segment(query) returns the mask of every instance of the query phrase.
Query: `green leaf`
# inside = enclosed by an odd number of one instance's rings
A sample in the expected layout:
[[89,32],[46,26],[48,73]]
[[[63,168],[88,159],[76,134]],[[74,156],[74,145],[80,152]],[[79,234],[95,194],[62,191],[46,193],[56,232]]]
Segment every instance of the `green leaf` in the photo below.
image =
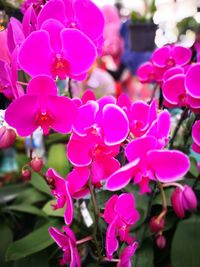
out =
[[44,213],[50,216],[61,217],[65,216],[64,215],[65,208],[57,209],[58,210],[53,210],[52,205],[50,204],[55,204],[55,200],[51,200],[45,204],[42,210],[43,210]]
[[49,150],[48,157],[48,167],[54,168],[62,177],[64,177],[68,174],[70,170],[70,166],[69,162],[66,157],[66,147],[62,144],[55,144],[57,145],[52,145]]
[[21,184],[6,185],[0,188],[0,203],[4,203],[10,201],[14,199],[25,190],[26,187],[27,189],[27,185],[20,183]]
[[108,200],[108,199],[112,197],[113,193],[108,191],[99,191],[101,192],[97,192],[96,195],[98,206],[101,208],[105,208],[105,204]]
[[34,187],[40,191],[49,195],[51,195],[49,186],[47,184],[41,176],[35,172],[32,172],[32,177],[30,181],[30,182]]
[[25,204],[20,204],[18,205],[11,205],[6,207],[5,209],[8,210],[18,211],[20,212],[33,214],[38,216],[47,217],[45,213],[43,211],[36,207],[31,205]]
[[47,198],[46,194],[44,194],[40,192],[33,187],[32,188],[28,188],[25,190],[19,195],[17,197],[14,202],[14,204],[24,203],[28,204],[32,204],[46,200],[47,200]]
[[54,243],[54,241],[50,236],[48,232],[48,228],[52,226],[57,227],[61,227],[62,224],[57,220],[51,220],[46,224],[31,233],[23,238],[12,243],[9,247],[6,254],[6,260],[9,261],[13,261],[21,259],[40,251],[48,247],[52,244]]
[[195,267],[200,266],[200,255],[199,251],[200,241],[200,217],[195,215],[194,215],[188,219],[180,221],[176,229],[176,230],[172,243],[171,256],[172,262],[172,266],[175,267]]
[[8,224],[1,223],[0,226],[0,266],[4,267],[3,266],[5,265],[6,267],[5,258],[6,251],[9,246],[12,242],[13,238],[13,235],[11,229],[6,225]]
[[200,174],[199,173],[197,166],[197,162],[195,158],[194,157],[190,157],[190,168],[189,172],[195,177],[196,177]]
[[46,251],[44,250],[30,256],[19,260],[14,262],[14,267],[49,267],[48,260],[48,256]]
[[143,242],[141,247],[137,250],[135,255],[133,256],[132,263],[131,267],[152,267],[154,266],[153,259],[153,245],[151,240],[149,239],[144,242]]

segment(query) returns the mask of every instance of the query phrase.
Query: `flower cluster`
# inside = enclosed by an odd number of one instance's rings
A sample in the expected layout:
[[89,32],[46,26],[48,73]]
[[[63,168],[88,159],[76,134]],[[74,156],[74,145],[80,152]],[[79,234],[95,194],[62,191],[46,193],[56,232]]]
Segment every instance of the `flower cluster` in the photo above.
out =
[[[71,228],[74,216],[74,200],[82,198],[90,194],[91,199],[95,198],[94,191],[99,190],[117,191],[124,188],[128,185],[139,184],[140,194],[151,193],[150,183],[156,184],[162,192],[164,186],[169,186],[175,182],[183,179],[190,167],[189,158],[182,151],[168,149],[170,138],[171,116],[167,109],[159,110],[155,99],[147,103],[137,100],[133,104],[127,95],[121,94],[118,99],[112,96],[105,96],[99,99],[90,91],[86,91],[81,98],[69,98],[60,94],[55,81],[69,78],[80,80],[85,79],[88,71],[102,50],[103,38],[104,18],[100,9],[89,0],[50,0],[45,4],[41,1],[26,1],[23,7],[24,16],[22,23],[12,18],[4,34],[7,39],[4,46],[7,55],[0,58],[0,66],[2,70],[0,77],[0,90],[13,101],[8,107],[5,113],[5,121],[23,137],[30,135],[39,127],[43,130],[44,135],[49,134],[50,129],[63,134],[71,133],[65,154],[72,165],[72,170],[65,177],[61,177],[53,168],[49,168],[44,176],[51,189],[51,193],[56,199],[53,209],[59,209],[64,208],[64,233],[55,227],[49,228],[49,233],[64,253],[61,263],[62,265],[70,263],[70,266],[80,266],[80,259],[78,252],[76,238]],[[155,51],[152,57],[152,61],[141,66],[138,72],[141,81],[146,82],[156,81],[161,84],[166,103],[172,106],[186,106],[198,113],[200,108],[200,100],[199,81],[200,63],[188,66],[191,56],[191,50],[174,45],[164,47]],[[101,216],[108,225],[106,232],[106,258],[108,262],[112,260],[121,243],[125,243],[126,247],[119,256],[118,267],[130,266],[130,257],[134,255],[138,245],[137,241],[131,234],[132,228],[139,219],[139,213],[136,209],[135,199],[132,193],[117,192],[106,202],[104,213],[100,213],[94,201],[96,216]],[[190,210],[196,208],[196,198],[190,186],[176,188],[172,196],[172,204],[177,215],[182,218],[185,214],[185,210]],[[200,151],[199,121],[194,124],[192,132],[196,150]],[[153,227],[155,233],[162,231],[164,224],[164,217],[166,213],[165,205],[163,211],[154,221],[162,226],[157,228]],[[30,78],[24,91],[24,83],[17,78],[19,70],[24,71]],[[30,166],[35,172],[40,172],[43,165],[42,161],[32,160]],[[6,129],[2,128],[0,132],[0,139],[4,138]],[[123,160],[116,157],[123,151]]]

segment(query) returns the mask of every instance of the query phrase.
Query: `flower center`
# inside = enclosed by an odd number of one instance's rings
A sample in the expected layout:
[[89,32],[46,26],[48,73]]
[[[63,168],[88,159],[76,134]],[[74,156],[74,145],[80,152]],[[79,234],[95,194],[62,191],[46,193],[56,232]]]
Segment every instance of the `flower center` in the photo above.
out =
[[54,78],[58,77],[58,78],[62,80],[67,78],[66,77],[69,75],[70,69],[70,65],[68,61],[59,54],[57,54],[52,64],[52,73]]
[[53,121],[52,117],[47,113],[45,112],[40,112],[38,115],[37,120],[36,118],[36,123],[39,127],[40,125],[45,135],[47,135],[49,131],[49,128]]
[[171,57],[167,59],[166,62],[166,67],[171,68],[175,66],[176,64],[175,60]]
[[186,106],[187,104],[187,94],[185,93],[183,93],[178,96],[179,102],[182,106]]

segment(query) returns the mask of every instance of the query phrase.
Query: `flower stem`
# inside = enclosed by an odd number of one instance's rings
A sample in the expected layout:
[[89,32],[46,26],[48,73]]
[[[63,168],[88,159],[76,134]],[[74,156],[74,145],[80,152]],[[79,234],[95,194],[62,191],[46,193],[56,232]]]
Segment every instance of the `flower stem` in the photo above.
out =
[[92,240],[94,238],[92,236],[88,236],[84,238],[77,241],[76,244],[77,245],[79,245]]
[[95,194],[92,186],[91,177],[88,182],[88,185],[91,196],[91,200],[93,205],[93,209],[95,221],[94,229],[93,233],[93,237],[97,252],[98,256],[99,263],[102,259],[101,250],[99,246],[98,239],[97,241],[97,236],[99,220],[99,209],[97,204]]
[[178,132],[182,124],[182,123],[186,118],[186,116],[188,112],[188,108],[186,107],[183,111],[181,115],[180,120],[178,122],[178,124],[177,124],[172,137],[170,142],[169,149],[172,149],[173,147],[174,142]]
[[28,83],[20,81],[17,81],[17,84],[24,85],[24,86],[28,86]]
[[162,199],[162,211],[158,217],[159,221],[161,219],[166,215],[167,211],[167,203],[165,193],[163,187],[163,185],[158,181],[157,180],[157,184],[160,190]]
[[68,83],[68,90],[70,98],[72,99],[73,97],[72,89],[71,84],[71,78],[69,78]]

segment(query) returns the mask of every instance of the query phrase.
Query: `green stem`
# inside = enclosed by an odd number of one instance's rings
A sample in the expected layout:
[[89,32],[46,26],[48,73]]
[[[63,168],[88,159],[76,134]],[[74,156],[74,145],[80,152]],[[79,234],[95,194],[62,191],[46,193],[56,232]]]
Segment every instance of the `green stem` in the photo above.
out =
[[95,194],[92,186],[91,177],[88,182],[88,185],[91,196],[91,200],[92,200],[94,216],[95,222],[93,234],[93,237],[97,252],[98,256],[99,263],[102,259],[101,250],[99,246],[99,244],[97,238],[98,229],[99,219],[99,209],[97,204]]

